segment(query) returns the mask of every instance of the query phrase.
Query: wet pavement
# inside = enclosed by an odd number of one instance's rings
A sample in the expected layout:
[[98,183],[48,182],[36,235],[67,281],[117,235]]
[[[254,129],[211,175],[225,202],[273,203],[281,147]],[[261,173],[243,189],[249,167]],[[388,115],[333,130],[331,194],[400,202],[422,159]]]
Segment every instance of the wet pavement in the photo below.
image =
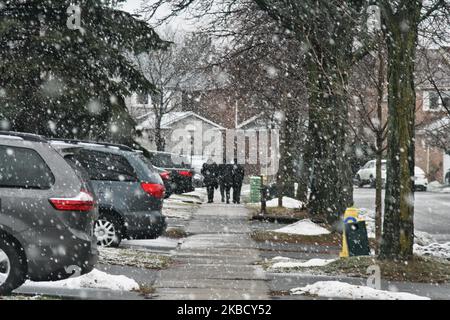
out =
[[267,299],[269,293],[264,272],[261,266],[254,264],[261,260],[255,243],[250,237],[250,229],[248,221],[248,210],[242,205],[228,205],[219,203],[205,204],[195,213],[186,230],[191,236],[186,239],[177,251],[174,257],[176,265],[169,269],[161,271],[161,277],[155,282],[157,299]]

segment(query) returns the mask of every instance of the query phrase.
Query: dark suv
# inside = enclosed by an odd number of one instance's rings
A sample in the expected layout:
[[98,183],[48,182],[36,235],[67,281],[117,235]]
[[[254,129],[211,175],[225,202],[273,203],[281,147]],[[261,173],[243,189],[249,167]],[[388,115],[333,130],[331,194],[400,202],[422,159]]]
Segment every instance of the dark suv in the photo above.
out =
[[171,189],[172,193],[179,194],[196,190],[193,185],[193,177],[194,171],[186,158],[172,153],[157,151],[149,151],[148,156],[151,163],[156,167],[165,171],[169,173],[170,177]]
[[162,214],[162,208],[165,191],[162,179],[156,170],[144,161],[147,161],[141,153],[125,146],[94,142],[72,141],[51,141],[52,145],[62,153],[65,159],[77,166],[86,170],[98,198],[99,218],[95,223],[94,232],[97,237],[99,245],[117,247],[123,238],[142,239],[150,239],[159,237],[165,230],[166,226],[165,218]]
[[93,224],[97,217],[97,209],[90,185],[83,182],[77,170],[71,166],[40,136],[0,131],[0,294],[9,293],[23,283],[26,278],[36,281],[58,280],[69,277],[76,266],[82,274],[92,270],[98,259],[96,241],[93,235]]

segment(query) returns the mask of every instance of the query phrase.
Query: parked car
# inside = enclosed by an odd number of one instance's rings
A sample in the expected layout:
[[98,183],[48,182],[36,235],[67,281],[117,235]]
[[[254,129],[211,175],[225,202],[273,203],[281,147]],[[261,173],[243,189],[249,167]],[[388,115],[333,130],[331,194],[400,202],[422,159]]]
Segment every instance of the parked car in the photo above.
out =
[[420,168],[416,166],[415,167],[414,182],[415,190],[418,191],[427,191],[428,181],[428,180],[424,171]]
[[[172,181],[170,172],[164,169],[159,168],[155,167],[155,170],[157,170],[164,184],[166,192],[165,193],[165,198],[169,198],[172,193]],[[145,159],[148,161],[149,161],[146,157]]]
[[[376,160],[371,160],[366,163],[356,174],[356,182],[359,187],[369,184],[371,187],[375,187],[376,167]],[[423,170],[419,167],[415,166],[414,180],[415,190],[420,191],[426,191],[428,184],[428,180]],[[386,160],[382,160],[381,174],[383,187],[385,186],[386,176]]]
[[97,209],[93,191],[88,183],[81,178],[80,172],[66,162],[50,145],[44,138],[35,135],[6,132],[0,132],[0,294],[7,294],[21,285],[26,278],[37,281],[59,280],[71,276],[76,267],[81,274],[91,272],[98,259],[98,254],[96,240],[93,234],[93,226],[97,216]]
[[134,239],[150,239],[159,237],[165,230],[166,226],[165,218],[162,214],[162,209],[165,190],[162,179],[157,171],[151,166],[144,162],[143,154],[125,146],[103,143],[66,140],[64,141],[52,141],[52,145],[59,150],[67,160],[85,169],[88,173],[95,191],[98,196],[99,208],[99,219],[95,222],[94,231],[99,245],[117,247],[123,238]]
[[[356,177],[356,182],[359,187],[361,187],[368,184],[372,187],[375,187],[376,167],[376,160],[373,160],[369,161],[357,172]],[[386,177],[386,160],[382,160],[381,173],[382,183],[383,187],[385,185]]]
[[149,159],[152,164],[156,167],[164,170],[170,172],[171,184],[171,189],[173,193],[178,194],[194,191],[193,180],[194,171],[189,163],[188,159],[182,156],[171,153],[166,152],[154,151],[149,151]]

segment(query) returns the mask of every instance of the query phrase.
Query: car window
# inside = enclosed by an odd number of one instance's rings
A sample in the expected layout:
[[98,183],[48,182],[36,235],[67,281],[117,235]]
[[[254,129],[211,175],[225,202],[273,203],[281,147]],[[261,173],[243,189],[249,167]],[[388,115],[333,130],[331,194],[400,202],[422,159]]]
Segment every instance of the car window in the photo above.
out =
[[4,146],[0,145],[0,187],[13,188],[40,189],[49,189],[54,184],[55,179],[50,169],[40,155],[34,150],[27,148]]
[[138,156],[141,161],[145,163],[148,167],[148,168],[154,172],[158,172],[158,169],[154,167],[156,166],[148,159],[148,158],[141,154]]
[[89,175],[91,180],[121,181],[137,181],[138,179],[133,167],[129,163],[126,158],[120,155],[100,151],[90,150],[81,150],[72,156],[72,159],[77,161],[85,168]]
[[87,171],[81,164],[78,160],[75,159],[74,154],[69,154],[63,157],[66,161],[74,170],[79,179],[82,183],[82,187],[88,191],[92,193],[93,193],[93,189],[90,181],[90,177],[88,172]]
[[190,168],[190,165],[187,159],[184,157],[176,155],[163,153],[153,153],[150,160],[153,165],[157,167],[166,168]]

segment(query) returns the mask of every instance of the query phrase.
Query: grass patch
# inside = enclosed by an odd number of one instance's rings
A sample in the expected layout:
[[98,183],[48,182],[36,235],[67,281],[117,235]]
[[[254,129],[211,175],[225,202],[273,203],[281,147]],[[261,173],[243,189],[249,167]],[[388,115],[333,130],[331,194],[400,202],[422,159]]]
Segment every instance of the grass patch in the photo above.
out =
[[[272,218],[280,217],[281,218],[290,218],[299,220],[306,219],[310,219],[316,223],[323,223],[327,220],[325,216],[317,215],[312,216],[309,214],[307,209],[292,208],[278,207],[266,207],[266,216],[270,216]],[[250,204],[246,204],[246,208],[250,210],[251,214],[251,217],[255,216],[259,216],[261,208],[260,205]]]
[[153,295],[156,291],[157,290],[153,287],[148,285],[140,285],[138,290],[132,290],[135,292],[139,293],[139,295],[146,297]]
[[185,228],[174,227],[172,228],[167,228],[163,236],[174,239],[179,239],[184,238],[188,236],[188,233],[183,229]]
[[265,231],[261,230],[259,231],[255,231],[251,233],[251,237],[254,241],[261,242],[291,243],[298,244],[324,245],[335,246],[340,246],[342,243],[342,234],[333,232],[329,234],[320,235],[314,236],[291,234],[281,233],[270,231]]
[[173,261],[170,257],[162,255],[151,254],[143,250],[128,249],[108,248],[103,248],[99,247],[99,264],[126,266],[149,269],[154,269],[159,270],[167,268],[171,265]]
[[336,275],[340,275],[344,274],[348,276],[359,277],[367,277],[366,271],[369,266],[376,265],[380,266],[382,279],[393,281],[398,281],[426,283],[441,283],[450,281],[450,263],[429,258],[415,256],[412,261],[387,261],[379,260],[373,257],[351,257],[337,260],[325,266],[313,268],[316,271],[320,271],[326,274]]
[[279,290],[281,291],[271,291],[269,292],[269,296],[273,297],[282,296],[289,296],[291,295],[289,291],[283,290]]

